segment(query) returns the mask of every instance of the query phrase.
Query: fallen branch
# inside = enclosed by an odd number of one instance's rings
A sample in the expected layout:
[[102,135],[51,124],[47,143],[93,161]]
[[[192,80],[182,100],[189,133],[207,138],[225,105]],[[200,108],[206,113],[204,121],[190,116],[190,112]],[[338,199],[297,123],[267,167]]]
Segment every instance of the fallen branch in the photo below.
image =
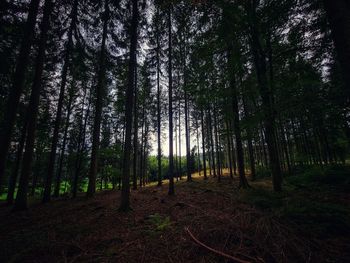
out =
[[197,239],[191,232],[188,227],[185,227],[185,229],[190,236],[193,240],[194,242],[212,252],[216,254],[231,260],[235,262],[242,263],[251,263],[248,261],[246,261],[233,256],[229,255],[225,253],[212,248],[206,245]]

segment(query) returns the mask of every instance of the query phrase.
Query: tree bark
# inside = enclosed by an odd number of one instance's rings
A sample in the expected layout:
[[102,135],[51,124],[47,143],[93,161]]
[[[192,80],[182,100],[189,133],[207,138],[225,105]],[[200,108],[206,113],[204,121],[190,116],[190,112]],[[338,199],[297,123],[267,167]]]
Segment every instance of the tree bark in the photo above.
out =
[[57,144],[58,144],[59,131],[61,120],[65,89],[66,87],[67,77],[68,71],[70,64],[70,58],[73,45],[73,33],[76,26],[78,4],[78,0],[75,0],[72,7],[71,16],[71,23],[69,29],[68,36],[68,40],[65,52],[64,63],[62,70],[62,77],[59,95],[57,110],[54,125],[54,129],[52,139],[50,154],[49,159],[47,176],[45,182],[45,186],[43,198],[43,203],[49,202],[51,198],[51,194],[52,180],[54,172],[56,157]]
[[27,122],[26,120],[23,126],[22,131],[16,155],[15,164],[15,166],[12,172],[9,182],[7,197],[7,204],[11,205],[13,203],[15,190],[19,171],[22,160],[23,155],[23,151],[25,143],[25,141],[27,133]]
[[262,103],[264,116],[264,122],[266,139],[268,150],[273,183],[273,187],[275,191],[282,191],[282,178],[278,152],[276,144],[276,138],[275,115],[273,95],[271,90],[268,85],[267,77],[266,56],[263,50],[260,40],[260,35],[258,30],[256,14],[256,8],[253,3],[249,0],[247,11],[250,21],[251,44],[251,48],[254,60],[260,94],[262,99]]
[[138,7],[138,0],[132,0],[132,20],[131,24],[130,47],[129,57],[128,76],[128,84],[126,92],[125,109],[125,116],[126,120],[125,131],[125,145],[124,150],[122,180],[121,201],[120,205],[119,210],[125,212],[130,210],[130,164],[131,142],[131,137],[132,125],[133,117],[132,112],[134,100],[133,96],[134,86],[135,85],[134,80],[135,80],[134,75],[136,67],[137,36],[137,32],[139,16]]
[[204,113],[202,107],[201,109],[201,123],[202,139],[202,152],[203,162],[204,178],[206,181],[207,177],[207,173],[206,164],[206,160],[205,143],[205,137],[204,120]]
[[350,36],[350,2],[347,0],[339,0],[335,1],[329,0],[323,0],[323,2],[329,21],[333,39],[334,41],[335,47],[342,70],[344,79],[346,86],[346,93],[349,101],[350,93]]
[[58,197],[59,195],[60,188],[61,184],[61,179],[63,164],[65,154],[65,150],[67,142],[67,138],[69,125],[69,121],[72,109],[72,106],[74,94],[74,87],[71,87],[70,96],[69,94],[69,99],[67,107],[67,112],[65,121],[65,125],[63,139],[61,150],[59,165],[57,174],[56,178],[56,182],[54,192],[54,197]]
[[[158,153],[157,157],[158,165],[158,172],[157,176],[158,180],[158,184],[156,185],[160,186],[162,185],[161,162],[161,156],[162,152],[161,145],[161,109],[160,104],[161,106],[160,97],[161,93],[160,86],[160,46],[158,24],[157,26],[156,39],[157,47],[156,51],[157,69],[157,133]],[[158,17],[159,15],[159,7],[157,7]]]
[[173,105],[172,82],[172,33],[171,12],[171,4],[169,4],[168,17],[168,39],[169,45],[168,64],[169,86],[168,86],[169,108],[169,188],[168,193],[169,195],[173,195],[175,194],[174,187],[174,173],[173,152]]
[[134,95],[135,99],[134,108],[134,125],[133,130],[134,128],[133,141],[133,152],[134,150],[133,157],[133,190],[137,190],[137,166],[138,146],[138,104],[138,94],[137,75],[137,65],[136,68],[134,76],[135,79],[134,80],[135,83],[134,88]]
[[0,192],[1,190],[5,173],[6,164],[12,133],[16,118],[17,111],[24,85],[25,77],[29,61],[29,57],[32,44],[34,38],[36,21],[37,17],[40,0],[31,0],[29,7],[28,17],[26,23],[19,53],[18,57],[12,85],[7,103],[5,107],[4,118],[0,126],[0,173]]
[[27,208],[27,197],[28,189],[29,177],[32,171],[32,161],[34,149],[35,138],[37,119],[39,109],[39,105],[40,93],[42,85],[42,76],[44,65],[46,45],[47,39],[47,35],[50,25],[50,18],[52,10],[52,0],[45,0],[44,13],[41,25],[41,30],[38,54],[37,53],[35,72],[27,114],[27,133],[25,151],[23,157],[23,162],[22,169],[20,175],[18,190],[15,202],[14,210],[22,210]]
[[105,93],[104,89],[105,83],[104,84],[105,76],[105,71],[106,63],[105,58],[106,54],[106,48],[107,30],[109,17],[109,13],[108,0],[105,0],[105,4],[103,17],[104,21],[103,26],[102,40],[100,53],[99,64],[99,70],[96,91],[95,111],[93,132],[92,141],[92,148],[90,166],[89,172],[88,176],[89,180],[87,192],[87,197],[91,197],[95,194],[96,188],[96,178],[98,170],[98,161],[100,142],[100,134],[102,114],[103,105]]

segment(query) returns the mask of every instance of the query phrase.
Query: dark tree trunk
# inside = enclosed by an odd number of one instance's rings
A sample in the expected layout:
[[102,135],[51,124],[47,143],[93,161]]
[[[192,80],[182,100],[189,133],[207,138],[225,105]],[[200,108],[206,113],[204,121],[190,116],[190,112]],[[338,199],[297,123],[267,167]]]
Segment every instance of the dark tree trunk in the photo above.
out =
[[344,80],[346,85],[346,93],[349,100],[350,94],[350,37],[350,2],[347,0],[339,0],[335,1],[329,0],[323,0],[324,6],[329,20],[333,38],[336,50],[338,57],[343,73]]
[[[96,90],[95,111],[93,131],[92,142],[92,148],[90,166],[89,172],[88,176],[89,180],[87,192],[87,197],[92,197],[96,190],[96,178],[98,170],[98,161],[100,141],[100,134],[102,114],[103,105],[105,93],[104,89],[105,83],[105,71],[106,63],[105,58],[106,54],[106,48],[107,30],[109,17],[109,13],[108,0],[105,0],[105,4],[103,18],[104,21],[103,26],[102,40],[100,53],[99,64],[99,68],[97,84]],[[133,73],[132,71],[132,76],[134,76]]]
[[43,19],[41,25],[41,30],[39,46],[37,57],[36,59],[35,72],[27,114],[27,134],[25,150],[23,158],[23,163],[20,175],[18,190],[15,203],[14,209],[17,210],[27,209],[27,198],[29,178],[32,170],[32,161],[34,149],[35,138],[37,118],[38,113],[39,109],[39,105],[40,93],[42,85],[42,76],[44,65],[47,36],[49,28],[50,21],[50,17],[52,10],[52,0],[45,0]]
[[205,137],[204,120],[204,113],[202,107],[201,110],[201,123],[202,139],[202,149],[203,155],[202,153],[203,161],[203,167],[204,175],[204,179],[207,179],[207,173],[206,164],[206,160],[205,143]]
[[27,122],[26,120],[23,126],[22,131],[16,155],[15,164],[15,166],[12,172],[9,182],[7,197],[7,202],[8,204],[12,204],[14,199],[14,194],[16,186],[18,175],[19,172],[22,159],[24,146],[27,133]]
[[182,166],[181,143],[181,111],[181,100],[179,97],[178,108],[178,117],[179,125],[178,123],[179,130],[178,134],[179,140],[179,167],[177,176],[181,181],[182,175]]
[[[134,108],[134,125],[133,130],[134,128],[133,141],[133,151],[134,149],[133,157],[133,190],[137,190],[137,166],[138,146],[138,104],[137,106],[138,98],[138,94],[137,75],[137,65],[136,67],[134,79],[135,86],[134,84],[134,95],[135,99]],[[135,63],[137,64],[137,60]]]
[[74,96],[74,87],[71,87],[70,96],[69,94],[69,99],[67,107],[67,112],[65,121],[65,125],[63,139],[61,150],[59,165],[57,174],[56,178],[56,182],[54,192],[54,197],[58,197],[59,195],[60,188],[61,184],[61,179],[63,164],[65,154],[65,150],[67,142],[67,138],[69,125],[69,121],[72,109],[72,105]]
[[192,181],[190,166],[190,160],[191,156],[190,151],[190,136],[189,127],[188,108],[188,100],[187,93],[185,90],[184,94],[185,104],[185,109],[184,107],[185,113],[185,129],[186,147],[186,165],[187,181]]
[[40,0],[31,0],[29,7],[28,17],[26,23],[19,53],[17,60],[14,74],[13,83],[5,109],[4,118],[1,124],[0,133],[0,192],[2,187],[9,147],[10,145],[12,133],[16,118],[17,111],[24,85],[25,77],[27,70],[29,59],[30,52],[33,40],[34,39],[35,27],[38,11]]
[[140,158],[139,163],[140,161],[139,178],[139,183],[140,189],[143,185],[143,149],[145,142],[145,129],[144,131],[145,123],[145,102],[143,102],[142,109],[142,116],[141,133],[141,137],[140,154]]
[[130,47],[129,57],[128,78],[128,84],[126,92],[125,109],[125,116],[126,120],[125,131],[125,142],[123,163],[122,182],[121,201],[119,211],[128,211],[130,208],[130,168],[131,138],[131,135],[133,119],[133,115],[132,113],[134,98],[133,99],[134,85],[135,85],[134,80],[135,80],[134,75],[136,67],[137,35],[137,30],[139,17],[138,6],[138,0],[132,0],[132,20],[131,24]]
[[211,155],[212,165],[211,165],[213,172],[213,177],[215,177],[217,176],[215,162],[215,151],[213,135],[212,126],[211,111],[209,107],[208,112],[208,125],[210,141],[211,149]]
[[68,70],[70,65],[70,57],[73,45],[73,38],[74,28],[76,27],[77,15],[78,4],[78,0],[75,0],[72,7],[71,18],[71,23],[69,29],[68,36],[68,40],[65,52],[64,64],[62,70],[62,77],[59,95],[57,110],[54,124],[54,128],[49,159],[47,176],[45,182],[45,186],[43,198],[42,202],[49,202],[51,197],[51,193],[52,181],[55,166],[57,145],[58,143],[59,131],[61,120],[63,104],[67,79]]
[[261,45],[260,41],[260,35],[258,30],[256,14],[256,7],[250,0],[249,2],[247,10],[250,20],[251,40],[251,47],[257,76],[258,84],[259,89],[262,100],[263,111],[264,115],[264,121],[266,140],[268,149],[273,182],[273,187],[275,191],[282,191],[282,178],[278,152],[276,142],[276,138],[275,115],[273,95],[271,90],[268,85],[267,77],[266,56]]
[[[156,185],[161,186],[162,184],[161,163],[161,156],[162,152],[161,145],[161,112],[160,91],[161,93],[160,86],[160,56],[159,51],[160,53],[160,46],[159,37],[158,26],[157,29],[157,33],[156,38],[157,48],[156,52],[157,52],[156,56],[157,62],[157,133],[158,153],[157,157],[158,161],[158,172],[157,176],[158,180],[158,184]],[[159,14],[159,7],[157,7],[158,16]]]
[[200,158],[200,151],[199,134],[199,125],[197,117],[196,118],[196,132],[197,148],[197,168],[198,174],[200,177],[201,173],[201,169],[200,171],[201,166],[200,161],[201,161]]
[[226,119],[226,134],[227,138],[228,154],[228,158],[229,170],[230,178],[233,178],[233,174],[232,161],[231,142],[231,140],[230,129],[228,121]]
[[[90,95],[85,117],[84,119],[81,123],[78,137],[78,141],[77,154],[75,162],[75,169],[72,188],[72,198],[75,198],[77,194],[78,187],[79,177],[81,170],[83,158],[83,156],[85,148],[85,138],[88,120],[89,115],[90,113],[90,109],[92,98],[92,93],[90,93]],[[82,119],[83,119],[84,107],[84,99],[82,103],[81,113]]]
[[240,187],[245,188],[249,187],[249,185],[245,175],[244,160],[243,146],[242,145],[241,132],[239,116],[238,100],[236,88],[233,78],[235,77],[231,75],[232,100],[233,110],[233,122],[234,130],[236,141],[237,161],[238,167],[238,171],[240,179]]
[[[252,132],[250,127],[248,126],[246,129],[247,136],[248,150],[249,159],[251,176],[251,180],[254,181],[256,176],[255,161],[254,151],[252,141]],[[242,98],[243,100],[243,104],[245,117],[249,119],[250,117],[250,110],[248,106],[247,102],[244,96],[244,94]]]
[[219,140],[217,124],[217,114],[216,103],[215,101],[214,110],[214,127],[215,145],[216,150],[217,168],[218,179],[219,183],[221,179],[221,170],[220,166],[221,164],[220,157]]
[[170,195],[174,195],[174,173],[173,152],[173,108],[172,80],[172,33],[171,12],[171,4],[169,4],[168,17],[168,34],[169,40],[168,38],[169,46],[169,52],[168,56],[169,62],[168,66],[169,84],[168,88],[169,106],[169,187],[168,194]]

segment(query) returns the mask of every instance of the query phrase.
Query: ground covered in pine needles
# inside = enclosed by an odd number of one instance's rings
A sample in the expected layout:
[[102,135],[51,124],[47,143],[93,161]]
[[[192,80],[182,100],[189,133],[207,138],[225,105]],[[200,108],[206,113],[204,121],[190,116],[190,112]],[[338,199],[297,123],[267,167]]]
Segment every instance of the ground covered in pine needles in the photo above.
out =
[[203,177],[195,177],[193,182],[178,181],[175,186],[176,195],[171,197],[167,195],[167,184],[161,187],[149,186],[131,193],[132,212],[126,213],[117,212],[121,192],[112,190],[99,192],[93,199],[79,198],[75,200],[65,199],[56,200],[48,204],[33,204],[27,211],[14,213],[2,204],[0,208],[0,262],[165,262],[350,262],[349,191],[335,187],[334,189],[319,187],[292,178],[286,185],[283,193],[276,194],[271,191],[270,179],[261,179],[251,184],[253,189],[245,190],[237,190],[237,181],[225,176],[219,184],[216,177],[204,182]]

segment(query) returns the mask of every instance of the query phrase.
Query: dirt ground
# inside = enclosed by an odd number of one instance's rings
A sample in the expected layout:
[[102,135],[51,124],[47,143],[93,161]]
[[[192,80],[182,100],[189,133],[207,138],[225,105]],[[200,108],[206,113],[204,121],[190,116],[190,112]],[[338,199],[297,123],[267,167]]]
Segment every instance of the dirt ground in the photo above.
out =
[[56,200],[48,204],[33,204],[27,211],[14,213],[8,207],[0,206],[0,262],[157,262],[350,262],[349,250],[349,238],[343,237],[329,239],[320,239],[300,230],[297,224],[285,221],[268,212],[261,210],[246,202],[241,198],[243,190],[237,190],[238,182],[225,177],[219,184],[214,177],[206,181],[198,177],[192,182],[179,181],[175,186],[176,195],[171,197],[167,195],[167,183],[161,187],[151,186],[131,192],[131,201],[132,211],[124,213],[118,211],[120,191],[100,191],[92,200],[81,196],[75,200],[65,199]]

